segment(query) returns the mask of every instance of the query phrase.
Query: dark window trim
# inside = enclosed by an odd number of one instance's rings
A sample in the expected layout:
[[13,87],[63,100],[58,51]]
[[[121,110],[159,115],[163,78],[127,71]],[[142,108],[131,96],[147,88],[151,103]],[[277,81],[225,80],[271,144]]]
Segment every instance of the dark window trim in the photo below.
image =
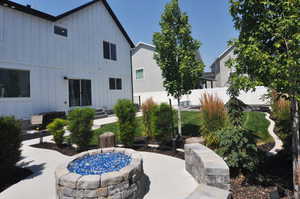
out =
[[28,72],[29,78],[28,82],[29,84],[28,96],[22,97],[0,97],[0,100],[7,99],[31,99],[31,93],[32,95],[31,90],[32,92],[31,87],[31,70],[22,69],[8,68],[4,68],[0,67],[0,69],[4,70],[17,71],[24,72]]
[[106,59],[110,59],[111,56],[109,55],[111,54],[110,47],[110,43],[107,41],[103,41],[103,45],[102,43],[103,47],[103,58]]
[[65,37],[68,37],[68,29],[64,27],[58,25],[54,25],[54,34]]
[[[79,87],[80,91],[79,91],[80,93],[80,105],[71,105],[70,102],[70,92],[69,95],[69,107],[88,107],[93,106],[93,100],[92,85],[92,80],[90,79],[85,79],[75,78],[72,78],[68,79],[68,88],[69,90],[70,88],[70,83],[69,81],[72,80],[78,80],[80,85],[80,89]],[[82,86],[82,81],[90,81],[90,86],[91,94],[90,99],[91,97],[90,101],[90,105],[82,105],[82,95],[83,93],[81,87],[82,89],[81,84]]]
[[109,80],[109,90],[122,90],[123,88],[123,83],[122,78],[114,78],[110,77]]
[[[110,41],[103,40],[102,44],[103,46],[103,58],[108,60],[117,61],[117,45],[114,43],[108,42]],[[112,51],[113,47],[111,46],[114,46],[115,53],[113,57],[113,49]],[[105,48],[105,45],[107,45],[108,49]],[[107,50],[109,51],[106,51]]]

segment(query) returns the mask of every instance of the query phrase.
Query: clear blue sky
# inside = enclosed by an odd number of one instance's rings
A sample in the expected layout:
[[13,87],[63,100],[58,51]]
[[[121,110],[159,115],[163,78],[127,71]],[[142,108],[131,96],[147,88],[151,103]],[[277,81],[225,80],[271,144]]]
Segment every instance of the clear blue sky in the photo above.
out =
[[[228,10],[228,0],[181,0],[181,9],[188,14],[190,18],[190,22],[192,26],[193,37],[196,39],[201,41],[202,45],[200,51],[207,68],[215,60],[217,56],[223,52],[227,47],[227,41],[237,36],[238,34],[234,29],[232,19]],[[160,30],[159,23],[161,13],[163,12],[164,6],[169,0],[107,0],[130,36],[132,40],[136,43],[141,41],[147,43],[152,43],[152,33]],[[91,0],[12,0],[22,4],[31,4],[33,8],[37,9],[50,14],[57,15],[90,1]]]

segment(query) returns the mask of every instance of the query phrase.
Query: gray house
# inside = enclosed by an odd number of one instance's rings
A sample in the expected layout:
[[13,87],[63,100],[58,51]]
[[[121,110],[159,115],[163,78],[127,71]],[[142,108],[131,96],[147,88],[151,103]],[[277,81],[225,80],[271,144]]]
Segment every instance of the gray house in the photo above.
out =
[[[133,80],[133,87],[134,93],[152,92],[156,92],[165,91],[163,84],[163,79],[160,68],[157,64],[155,60],[154,61],[155,46],[149,44],[143,43],[138,43],[133,51],[132,56]],[[204,73],[201,81],[196,85],[195,89],[205,88],[209,88],[213,87],[214,77],[214,73]],[[198,51],[198,58],[202,61],[200,53]]]
[[234,47],[229,47],[231,48],[226,49],[213,63],[210,67],[215,80],[216,80],[214,83],[214,87],[227,87],[228,85],[228,81],[231,73],[234,72],[234,69],[231,69],[226,66],[226,62],[231,58],[236,58],[236,55],[234,55]]

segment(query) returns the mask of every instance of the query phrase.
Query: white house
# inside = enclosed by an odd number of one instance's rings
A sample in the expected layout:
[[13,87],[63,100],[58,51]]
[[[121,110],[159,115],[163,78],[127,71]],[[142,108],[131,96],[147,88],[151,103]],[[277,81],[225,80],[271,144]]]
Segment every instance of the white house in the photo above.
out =
[[213,63],[210,67],[216,81],[214,83],[214,87],[225,87],[229,86],[228,83],[229,78],[231,73],[235,71],[233,68],[229,68],[226,66],[226,62],[230,59],[235,59],[236,57],[236,55],[234,53],[234,47],[230,47],[224,51]]
[[[169,103],[169,99],[176,108],[177,100],[170,96],[168,94],[163,87],[163,81],[160,69],[153,58],[155,51],[155,47],[151,45],[139,42],[133,52],[133,75],[134,97],[135,104],[143,104],[147,99],[152,98],[157,103]],[[217,58],[211,66],[211,72],[205,72],[201,78],[202,80],[196,88],[190,92],[191,94],[182,96],[181,101],[183,106],[200,106],[200,99],[203,94],[207,93],[218,96],[225,104],[229,99],[230,97],[227,92],[228,86],[228,81],[230,74],[235,70],[226,67],[226,62],[231,58],[237,58],[234,54],[233,47],[226,50]],[[267,102],[261,97],[267,93],[267,89],[264,87],[257,87],[255,92],[241,92],[239,97],[244,103],[252,105],[265,105]]]
[[[138,43],[135,48],[133,52],[132,58],[133,62],[132,61],[133,67],[133,85],[135,94],[147,92],[156,92],[165,91],[163,84],[163,80],[162,73],[160,68],[157,64],[154,58],[155,46],[149,44],[143,43]],[[205,87],[205,85],[209,87],[214,80],[210,78],[210,74],[204,73],[202,79],[205,80],[201,82],[195,87],[200,88]],[[202,61],[199,51],[196,56]]]
[[122,98],[133,99],[131,56],[131,50],[134,45],[108,4],[105,0],[95,0],[58,16],[53,16],[25,6],[6,0],[0,0],[0,115],[13,115],[21,119],[27,119],[33,114],[52,111],[67,111],[75,107],[90,107],[98,109],[103,108],[111,109],[118,99]]

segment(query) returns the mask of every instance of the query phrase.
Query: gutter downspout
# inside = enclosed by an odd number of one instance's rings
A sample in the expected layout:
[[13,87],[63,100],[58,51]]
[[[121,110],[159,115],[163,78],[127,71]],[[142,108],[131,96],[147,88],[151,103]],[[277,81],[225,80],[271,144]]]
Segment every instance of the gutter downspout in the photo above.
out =
[[130,51],[130,59],[131,73],[131,87],[132,91],[131,89],[132,99],[133,104],[134,102],[134,98],[133,83],[133,69],[132,62],[133,50],[135,49],[131,48]]

